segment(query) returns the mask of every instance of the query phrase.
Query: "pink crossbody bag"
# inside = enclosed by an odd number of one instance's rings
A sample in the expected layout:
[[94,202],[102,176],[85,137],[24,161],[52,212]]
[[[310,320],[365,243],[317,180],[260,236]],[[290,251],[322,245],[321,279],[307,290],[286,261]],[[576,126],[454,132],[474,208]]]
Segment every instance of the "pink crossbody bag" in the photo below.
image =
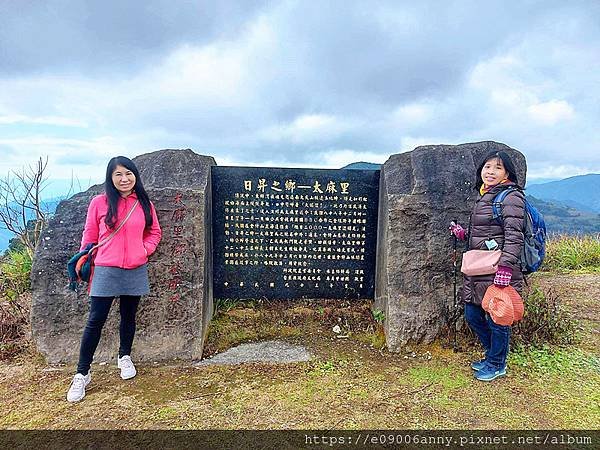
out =
[[499,262],[502,251],[500,250],[469,250],[463,254],[461,270],[462,273],[468,276],[474,276],[492,274],[497,272]]
[[[468,276],[474,276],[494,274],[497,272],[499,261],[503,251],[497,248],[492,250],[468,250],[463,255],[461,269],[462,273]],[[468,236],[471,236],[471,221],[469,221]],[[467,246],[469,241],[467,237]]]

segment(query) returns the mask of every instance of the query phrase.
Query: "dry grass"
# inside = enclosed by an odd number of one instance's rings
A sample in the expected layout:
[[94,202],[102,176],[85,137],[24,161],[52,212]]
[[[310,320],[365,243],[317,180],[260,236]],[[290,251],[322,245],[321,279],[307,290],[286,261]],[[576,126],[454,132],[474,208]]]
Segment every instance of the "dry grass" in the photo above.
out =
[[[16,429],[205,429],[209,428],[230,429],[310,429],[419,428],[442,429],[464,428],[507,429],[521,428],[552,429],[595,428],[600,421],[600,374],[587,367],[578,373],[542,374],[513,370],[507,378],[491,384],[480,383],[473,379],[468,363],[475,354],[454,354],[448,350],[432,347],[428,350],[432,356],[418,348],[417,357],[372,353],[351,341],[335,348],[336,358],[321,354],[314,362],[283,365],[248,364],[237,367],[140,366],[138,378],[123,383],[114,368],[95,371],[93,382],[84,401],[71,406],[63,399],[72,373],[67,369],[47,372],[41,364],[28,363],[0,367],[0,381],[6,414],[0,420],[0,427]],[[493,405],[494,414],[488,414]]]
[[[121,380],[115,367],[95,367],[86,398],[78,404],[67,404],[65,394],[72,375],[72,367],[49,368],[34,354],[23,354],[16,360],[0,363],[0,395],[3,399],[3,414],[0,418],[0,428],[23,429],[397,429],[595,429],[600,421],[600,368],[598,364],[598,316],[583,320],[586,337],[579,346],[556,356],[550,351],[541,357],[550,358],[552,370],[535,362],[536,355],[527,356],[534,364],[520,366],[524,360],[512,356],[508,377],[489,384],[473,380],[469,362],[479,356],[476,348],[459,354],[439,345],[413,347],[398,355],[380,351],[369,343],[368,336],[378,331],[364,314],[364,304],[334,310],[327,303],[311,306],[256,308],[234,308],[221,314],[213,325],[209,346],[213,351],[221,350],[223,336],[244,323],[250,335],[236,335],[240,341],[270,337],[279,329],[285,329],[284,340],[306,345],[316,357],[311,362],[280,365],[248,364],[237,366],[212,366],[196,368],[182,365],[139,365],[137,378],[126,382]],[[557,283],[569,297],[569,305],[577,314],[586,311],[577,305],[591,305],[599,297],[587,298],[585,293],[600,289],[599,277],[588,276],[581,281],[572,276]],[[350,331],[350,338],[340,339],[332,331],[332,325],[340,323]],[[538,276],[541,285],[556,283],[552,277]],[[226,345],[237,344],[231,337]]]
[[550,238],[547,243],[547,251],[542,270],[555,272],[560,271],[574,271],[582,273],[596,273],[600,272],[600,235],[593,236],[591,235],[578,236],[562,235],[555,235]]

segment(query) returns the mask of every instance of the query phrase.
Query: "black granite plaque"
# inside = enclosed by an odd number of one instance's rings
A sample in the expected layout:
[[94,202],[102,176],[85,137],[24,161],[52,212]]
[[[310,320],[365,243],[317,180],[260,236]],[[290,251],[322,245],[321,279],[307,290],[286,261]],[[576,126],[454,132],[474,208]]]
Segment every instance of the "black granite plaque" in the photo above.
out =
[[213,235],[214,245],[213,266],[215,298],[257,298],[282,299],[305,298],[373,298],[374,292],[379,176],[379,170],[342,170],[233,167],[212,166],[211,170],[213,203]]

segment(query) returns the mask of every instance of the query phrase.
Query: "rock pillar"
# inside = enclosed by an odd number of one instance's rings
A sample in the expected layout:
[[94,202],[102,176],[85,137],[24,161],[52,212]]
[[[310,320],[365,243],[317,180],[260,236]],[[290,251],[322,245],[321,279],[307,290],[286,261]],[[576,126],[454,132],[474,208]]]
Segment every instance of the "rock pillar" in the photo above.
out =
[[[150,361],[179,359],[196,360],[201,358],[203,345],[212,311],[212,275],[211,194],[210,167],[216,164],[212,157],[199,155],[189,150],[161,150],[133,158],[140,172],[144,186],[156,208],[163,234],[162,241],[148,263],[151,288],[151,294],[142,298],[138,312],[136,337],[134,343],[134,359]],[[38,349],[50,363],[77,361],[80,341],[89,310],[87,292],[73,293],[67,289],[66,262],[79,248],[89,201],[104,190],[100,184],[61,202],[43,234],[35,255],[32,271],[33,298],[31,315],[32,333]],[[95,361],[109,360],[116,361],[119,339],[119,322],[118,301],[114,302],[95,357]]]
[[[392,155],[381,168],[379,200],[379,213],[375,299],[375,308],[384,311],[386,337],[389,350],[396,351],[409,342],[429,343],[447,326],[449,315],[453,308],[453,239],[448,230],[450,220],[456,220],[467,228],[471,208],[477,195],[474,189],[476,170],[486,155],[493,151],[506,151],[515,165],[521,186],[525,184],[526,165],[524,156],[519,152],[503,144],[494,142],[481,142],[469,144],[421,146],[410,152]],[[459,303],[460,308],[460,287],[462,278],[459,265],[457,274]],[[459,256],[464,249],[464,245],[459,245]]]

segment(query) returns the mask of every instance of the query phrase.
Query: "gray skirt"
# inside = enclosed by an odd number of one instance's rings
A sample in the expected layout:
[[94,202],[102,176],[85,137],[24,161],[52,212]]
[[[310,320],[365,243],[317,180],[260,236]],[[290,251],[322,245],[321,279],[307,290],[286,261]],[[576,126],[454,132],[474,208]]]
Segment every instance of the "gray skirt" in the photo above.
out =
[[102,297],[116,297],[122,295],[140,296],[150,294],[147,265],[145,264],[134,269],[124,269],[116,267],[95,266],[91,286],[90,295]]

